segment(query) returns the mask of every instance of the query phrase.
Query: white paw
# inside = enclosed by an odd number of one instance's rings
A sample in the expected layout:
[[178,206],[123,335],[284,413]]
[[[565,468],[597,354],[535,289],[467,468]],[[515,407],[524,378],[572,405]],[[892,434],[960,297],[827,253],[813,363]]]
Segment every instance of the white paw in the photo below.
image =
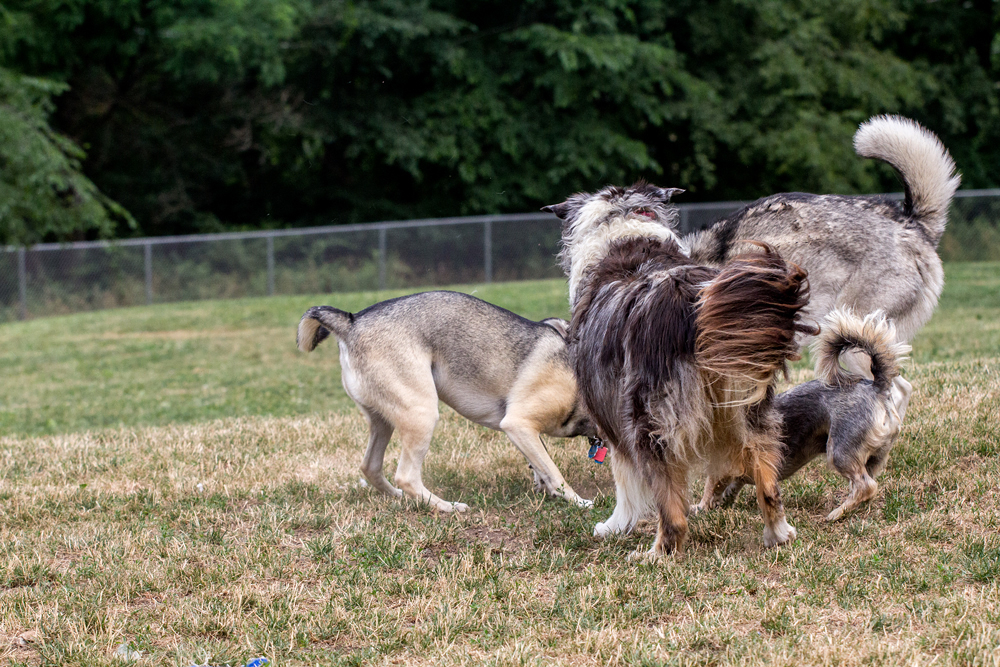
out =
[[456,503],[449,503],[455,512],[465,512],[469,510],[469,506],[467,504],[454,502]]
[[655,546],[648,550],[638,550],[628,555],[627,560],[629,562],[641,563],[652,562],[660,558],[660,554],[656,553]]
[[591,508],[593,505],[593,501],[579,497],[578,496],[575,500],[576,505],[581,508]]
[[707,511],[708,508],[702,503],[698,503],[698,504],[690,506],[688,512],[688,516],[694,516],[702,512]]
[[790,542],[795,540],[797,536],[797,532],[795,528],[782,519],[773,530],[769,527],[765,527],[763,539],[765,546],[769,548]]
[[606,523],[599,523],[595,525],[593,532],[594,537],[600,538],[604,538],[608,536],[611,532],[611,530]]
[[826,522],[834,522],[838,520],[843,516],[844,512],[843,506],[840,506],[831,512],[826,518]]

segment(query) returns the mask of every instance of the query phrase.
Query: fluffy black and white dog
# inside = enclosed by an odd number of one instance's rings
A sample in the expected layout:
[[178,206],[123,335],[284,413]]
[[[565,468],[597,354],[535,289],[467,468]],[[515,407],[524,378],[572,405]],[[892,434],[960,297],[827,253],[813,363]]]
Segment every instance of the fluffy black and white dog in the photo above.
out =
[[581,193],[549,209],[564,220],[562,262],[569,275],[572,310],[569,339],[581,395],[599,433],[611,449],[618,504],[612,517],[594,530],[596,534],[628,529],[651,508],[659,519],[656,539],[650,553],[657,556],[680,548],[686,534],[688,472],[702,463],[711,477],[753,477],[765,525],[764,542],[769,547],[795,539],[795,530],[785,521],[776,472],[780,461],[779,420],[773,408],[774,378],[797,353],[796,336],[816,333],[799,322],[798,313],[807,302],[804,270],[785,261],[767,246],[734,258],[722,270],[694,264],[682,250],[675,232],[676,210],[668,201],[674,192],[642,183],[626,188],[608,187],[594,194]]
[[[813,344],[813,353],[817,360],[817,379],[797,386],[777,396],[774,404],[782,419],[782,459],[779,469],[780,480],[787,479],[816,457],[825,455],[829,465],[850,482],[850,491],[845,501],[828,515],[827,521],[835,521],[875,495],[877,488],[876,477],[883,471],[905,415],[906,405],[897,406],[892,397],[893,380],[899,375],[899,365],[911,349],[909,345],[898,342],[894,325],[879,310],[860,318],[847,310],[835,309],[822,321],[822,331]],[[731,503],[744,485],[754,483],[750,476],[734,479],[708,477],[702,502],[693,509],[702,510]],[[845,370],[840,364],[841,355],[847,350],[856,350],[870,359],[871,380]]]

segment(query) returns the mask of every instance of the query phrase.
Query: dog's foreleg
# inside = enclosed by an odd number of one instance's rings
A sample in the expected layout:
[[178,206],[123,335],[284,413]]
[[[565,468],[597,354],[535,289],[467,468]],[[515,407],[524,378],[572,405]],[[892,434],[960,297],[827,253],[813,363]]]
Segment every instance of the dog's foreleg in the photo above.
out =
[[438,419],[436,395],[434,407],[408,410],[406,419],[400,421],[397,425],[400,435],[402,449],[394,481],[407,496],[421,501],[443,512],[468,511],[468,506],[463,503],[454,503],[446,501],[432,493],[422,483],[422,464],[429,448],[434,428]]
[[593,533],[595,537],[603,538],[613,534],[628,534],[640,520],[649,514],[653,506],[652,493],[639,471],[633,465],[626,455],[616,452],[612,449],[609,453],[616,489],[616,505],[613,513],[605,522],[596,524]]
[[383,473],[384,454],[395,427],[378,413],[362,408],[363,413],[369,424],[370,431],[368,445],[362,461],[361,471],[370,484],[383,493],[397,497],[403,496],[403,492],[388,482]]
[[723,492],[719,500],[719,506],[724,507],[728,507],[734,503],[738,495],[747,482],[744,478],[737,478],[730,483]]
[[550,495],[561,496],[581,507],[592,507],[592,501],[580,497],[568,484],[549,455],[541,440],[539,432],[530,422],[507,416],[500,422],[500,427],[529,462],[534,474],[537,489],[540,481]]

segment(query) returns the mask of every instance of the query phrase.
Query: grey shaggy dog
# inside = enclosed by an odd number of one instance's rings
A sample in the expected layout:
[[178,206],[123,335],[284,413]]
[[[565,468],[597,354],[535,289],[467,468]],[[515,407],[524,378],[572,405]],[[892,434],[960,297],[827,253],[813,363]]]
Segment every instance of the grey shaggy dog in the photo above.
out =
[[877,116],[862,124],[853,138],[857,155],[884,161],[897,169],[905,188],[905,200],[896,202],[881,195],[840,196],[797,193],[774,194],[756,201],[702,231],[686,235],[682,241],[694,262],[719,267],[746,248],[742,241],[753,240],[770,244],[781,256],[805,269],[809,273],[810,301],[802,316],[815,325],[836,307],[845,307],[862,314],[881,310],[894,323],[899,341],[908,343],[933,314],[943,287],[943,270],[936,249],[946,225],[950,202],[960,183],[953,160],[937,137],[914,121],[897,116]]
[[763,245],[763,251],[739,256],[722,269],[695,265],[682,251],[672,228],[676,211],[667,205],[672,192],[640,182],[628,188],[607,187],[596,193],[576,195],[551,209],[564,220],[562,261],[569,274],[572,315],[569,337],[580,393],[600,435],[611,449],[617,504],[613,516],[595,528],[596,535],[629,530],[649,509],[657,512],[658,526],[651,556],[681,549],[686,533],[688,471],[694,466],[704,466],[712,477],[753,476],[765,525],[764,542],[769,547],[795,539],[795,529],[786,522],[775,472],[780,459],[779,422],[772,405],[775,376],[797,352],[796,335],[816,332],[798,322],[798,311],[806,304],[805,273]]

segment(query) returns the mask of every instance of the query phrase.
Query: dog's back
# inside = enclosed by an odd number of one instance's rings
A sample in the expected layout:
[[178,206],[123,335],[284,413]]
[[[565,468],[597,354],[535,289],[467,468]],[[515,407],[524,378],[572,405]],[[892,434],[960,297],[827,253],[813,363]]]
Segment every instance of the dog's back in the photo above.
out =
[[430,369],[438,397],[464,416],[485,426],[497,429],[506,412],[508,397],[525,374],[533,369],[545,368],[543,372],[571,374],[565,340],[554,325],[533,321],[469,295],[450,291],[430,291],[383,301],[354,314],[327,307],[313,307],[304,315],[299,327],[299,344],[323,337],[319,329],[333,331],[340,343],[343,382],[349,395],[362,405],[373,402],[371,396],[400,393],[410,374]]

